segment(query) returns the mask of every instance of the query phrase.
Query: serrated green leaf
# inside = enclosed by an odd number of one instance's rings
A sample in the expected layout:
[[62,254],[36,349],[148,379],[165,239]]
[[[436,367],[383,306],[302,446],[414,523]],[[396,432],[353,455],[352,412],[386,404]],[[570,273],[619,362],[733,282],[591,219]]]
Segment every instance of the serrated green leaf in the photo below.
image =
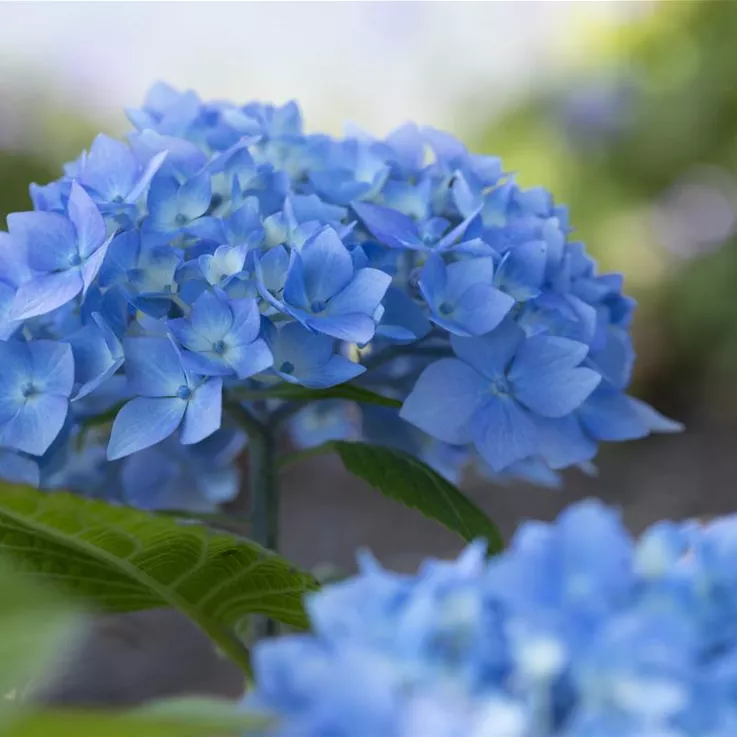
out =
[[261,733],[270,723],[264,718],[244,713],[233,703],[209,699],[193,698],[153,704],[142,708],[123,711],[108,711],[53,709],[21,714],[5,732],[0,731],[1,737],[242,737],[257,730]]
[[382,395],[362,387],[348,383],[325,389],[311,389],[297,385],[284,383],[274,387],[256,392],[247,392],[236,395],[243,398],[278,398],[299,401],[314,401],[334,399],[348,400],[360,403],[377,405],[395,408],[401,408],[403,402]]
[[485,514],[456,487],[415,457],[395,449],[371,444],[341,441],[332,441],[291,456],[292,460],[330,451],[336,452],[349,472],[361,478],[388,497],[406,506],[417,510],[425,516],[438,522],[468,541],[485,538],[491,554],[503,549],[503,540],[497,527]]
[[34,579],[58,586],[105,612],[128,612],[165,607],[178,609],[195,622],[244,669],[248,669],[248,657],[244,647],[231,633],[238,620],[249,614],[262,614],[298,628],[308,625],[301,596],[318,585],[313,577],[292,568],[284,559],[242,538],[209,530],[199,525],[64,493],[45,493],[23,486],[5,485],[0,486],[0,557],[12,559],[16,569]]

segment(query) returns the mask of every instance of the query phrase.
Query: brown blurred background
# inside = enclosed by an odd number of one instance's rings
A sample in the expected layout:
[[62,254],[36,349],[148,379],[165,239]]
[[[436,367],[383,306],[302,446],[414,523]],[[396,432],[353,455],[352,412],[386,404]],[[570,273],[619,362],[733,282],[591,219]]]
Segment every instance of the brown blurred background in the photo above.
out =
[[[204,3],[178,17],[177,33],[165,33],[154,58],[155,39],[137,39],[131,24],[113,25],[115,10],[87,10],[87,56],[80,50],[60,78],[40,55],[34,63],[18,51],[24,34],[39,45],[53,32],[70,44],[63,27],[34,26],[34,11],[1,4],[0,75],[0,214],[29,207],[28,182],[55,179],[62,162],[77,155],[98,130],[121,131],[116,91],[125,104],[136,104],[148,84],[158,77],[197,88],[203,96],[303,98],[309,126],[333,129],[346,117],[380,134],[410,117],[452,130],[473,149],[502,156],[507,170],[516,170],[523,185],[544,185],[570,207],[572,223],[605,270],[622,271],[640,305],[635,328],[638,361],[634,393],[687,425],[686,434],[603,448],[596,479],[572,472],[562,493],[527,487],[497,487],[473,478],[467,481],[468,493],[497,520],[506,536],[526,517],[550,518],[571,500],[592,495],[621,506],[633,531],[663,517],[700,516],[737,511],[737,383],[737,57],[733,50],[737,27],[737,2],[685,1],[678,2],[604,3],[489,3],[484,11],[464,3],[358,4],[334,9],[320,4],[281,5],[279,12],[308,27],[281,50],[285,68],[263,56],[257,73],[233,51],[224,59],[193,53],[201,67],[196,74],[171,66]],[[369,547],[387,564],[407,570],[427,555],[454,555],[460,543],[441,528],[390,502],[348,477],[333,458],[308,460],[284,474],[283,553],[302,567],[332,566],[350,571],[356,547]],[[238,693],[239,675],[213,655],[207,643],[174,615],[158,613],[100,620],[78,662],[48,698],[70,702],[123,703],[179,692]],[[323,55],[297,79],[293,61],[302,43]],[[257,3],[239,6],[250,19],[268,29],[275,11]],[[309,38],[311,26],[338,33],[334,49]],[[104,86],[87,67],[100,52],[99,75],[112,64]],[[363,29],[362,49],[345,46],[356,29]],[[100,51],[105,29],[111,29],[110,50]],[[153,3],[141,5],[140,14],[160,12]],[[123,57],[113,63],[116,42]]]

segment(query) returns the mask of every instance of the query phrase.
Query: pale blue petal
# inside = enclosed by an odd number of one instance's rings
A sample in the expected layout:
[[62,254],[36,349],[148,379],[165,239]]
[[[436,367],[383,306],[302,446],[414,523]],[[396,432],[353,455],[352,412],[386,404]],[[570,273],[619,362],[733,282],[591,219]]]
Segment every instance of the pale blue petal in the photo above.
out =
[[537,295],[542,284],[547,263],[547,244],[543,241],[531,241],[513,247],[504,257],[496,274],[495,283],[521,302]]
[[549,466],[556,471],[581,463],[592,460],[597,453],[597,444],[583,432],[580,422],[576,416],[572,414],[558,419],[542,419],[538,420],[541,441],[539,452]]
[[31,364],[31,380],[39,392],[44,393],[61,395],[67,397],[71,394],[74,384],[74,360],[72,350],[69,344],[48,340],[39,340],[28,343],[28,347]]
[[443,300],[445,296],[448,278],[447,269],[442,257],[433,253],[428,258],[420,274],[419,281],[419,285],[420,291],[425,300],[429,305],[433,305]]
[[258,335],[260,330],[261,324],[260,312],[256,300],[252,298],[232,300],[229,305],[233,315],[233,321],[230,331],[229,336],[235,342],[240,344],[252,342]]
[[149,189],[147,200],[148,210],[152,220],[159,226],[167,227],[173,225],[178,214],[177,196],[179,191],[179,185],[176,179],[172,177],[157,177]]
[[348,313],[360,313],[372,315],[384,296],[392,280],[388,274],[373,268],[363,268],[357,272],[348,285],[331,299],[327,306],[326,313],[330,315],[336,315]]
[[31,278],[32,274],[27,263],[27,256],[24,245],[16,238],[11,237],[8,233],[0,232],[0,273],[3,282],[15,287]]
[[20,286],[16,294],[9,317],[14,320],[22,320],[46,314],[66,304],[82,291],[84,286],[81,274],[76,268],[72,270],[42,275]]
[[81,266],[81,274],[83,282],[83,294],[85,294],[92,284],[104,262],[112,239],[111,237],[96,249]]
[[602,384],[581,407],[577,413],[585,431],[597,440],[610,441],[622,441],[641,438],[648,435],[649,429],[645,419],[630,398],[620,392]]
[[380,243],[393,248],[404,248],[410,245],[422,245],[417,227],[411,218],[395,210],[377,205],[366,203],[352,203],[352,207],[367,229]]
[[390,286],[383,300],[384,312],[376,329],[377,334],[398,342],[412,342],[421,338],[429,333],[431,326],[422,308],[416,303],[403,291],[395,287]]
[[661,433],[677,433],[682,432],[685,428],[683,424],[679,422],[666,417],[649,405],[639,399],[632,397],[628,397],[629,401],[634,407],[637,412],[646,425],[650,432]]
[[491,379],[504,374],[524,338],[524,333],[514,321],[506,319],[495,330],[482,337],[472,338],[467,338],[451,335],[451,346],[458,357],[475,368],[481,374]]
[[40,481],[40,473],[38,465],[33,459],[5,449],[0,449],[0,478],[10,483],[27,484],[38,488]]
[[7,219],[8,229],[13,240],[17,241],[19,249],[25,254],[29,265],[34,271],[45,272],[67,269],[70,265],[70,258],[77,253],[76,244],[76,232],[70,220],[60,214],[45,212],[19,212],[8,214]]
[[178,212],[186,216],[189,220],[193,220],[199,217],[205,213],[209,207],[212,197],[211,183],[209,174],[203,172],[186,182],[179,191],[177,197]]
[[330,359],[333,352],[334,340],[329,336],[314,333],[297,322],[285,324],[270,341],[274,357],[274,366],[277,371],[281,371],[281,365],[285,362],[292,364],[295,375],[309,374],[326,364]]
[[302,262],[305,293],[310,302],[325,302],[347,286],[353,275],[353,263],[350,253],[332,228],[326,227],[305,243],[300,252]]
[[134,394],[146,397],[174,397],[179,388],[187,383],[181,364],[180,354],[169,339],[156,337],[131,337],[125,339],[123,347],[126,361],[126,374],[130,391]]
[[543,368],[537,372],[528,372],[518,377],[513,383],[515,395],[521,402],[534,412],[545,417],[555,418],[564,416],[579,407],[591,394],[601,381],[601,375],[588,368],[574,368],[576,369],[547,371]]
[[460,241],[471,223],[479,213],[482,207],[478,207],[476,211],[472,212],[468,217],[435,244],[435,248],[439,251],[447,250],[451,248]]
[[[290,256],[287,251],[282,245],[269,250],[264,256],[255,260],[255,264],[260,271],[260,278],[266,288],[271,291],[275,292],[284,285],[285,275],[291,266],[291,261]],[[292,253],[296,256],[296,251]]]
[[540,441],[538,430],[530,414],[511,397],[498,396],[487,402],[475,412],[469,423],[472,440],[481,456],[495,472],[500,472],[512,464],[537,454]]
[[367,344],[375,335],[375,324],[372,318],[362,314],[354,313],[352,314],[321,316],[307,316],[304,321],[307,326],[320,332],[338,339],[363,345]]
[[222,379],[216,378],[211,378],[197,388],[188,403],[182,424],[180,439],[181,443],[187,445],[199,442],[212,434],[220,428],[222,416]]
[[484,258],[469,258],[450,264],[447,269],[447,288],[443,297],[452,301],[459,300],[469,287],[475,284],[491,285],[494,272],[494,263],[492,257]]
[[258,339],[251,342],[234,345],[228,349],[224,357],[225,361],[232,367],[239,379],[244,380],[271,367],[273,363],[273,356],[268,346],[264,340]]
[[470,442],[469,420],[490,395],[488,382],[471,367],[456,359],[448,358],[436,362],[427,367],[420,376],[412,391],[404,402],[400,416],[433,437],[454,445],[461,445]]
[[125,143],[102,134],[95,138],[82,168],[80,179],[81,184],[92,190],[103,199],[109,202],[117,198],[126,198],[135,183],[138,167],[135,157],[130,149]]
[[168,151],[162,151],[151,158],[144,170],[141,174],[133,187],[128,193],[125,198],[127,203],[135,203],[143,194],[163,164],[168,154]]
[[105,222],[97,206],[85,191],[77,182],[73,181],[68,206],[69,216],[75,228],[78,252],[81,259],[87,259],[102,244],[106,237],[106,227]]
[[[474,284],[464,293],[447,319],[459,326],[465,331],[460,335],[481,336],[487,334],[499,325],[515,304],[514,299],[489,285],[481,284]],[[456,332],[452,327],[448,325],[449,332]]]
[[177,398],[158,398],[136,397],[124,405],[116,417],[112,429],[106,457],[111,461],[124,457],[160,442],[173,433],[181,423],[187,407],[187,401]]
[[518,349],[510,374],[510,378],[515,381],[520,380],[526,373],[555,372],[565,371],[578,366],[586,356],[589,349],[585,344],[565,338],[545,335],[537,335],[526,340]]
[[233,315],[229,306],[211,292],[205,291],[193,305],[190,318],[194,330],[209,341],[210,345],[222,339],[229,331],[233,323]]
[[326,363],[312,370],[308,374],[295,376],[299,383],[310,388],[329,388],[349,381],[364,373],[366,368],[339,355],[332,355]]
[[12,341],[10,342],[0,342],[0,423],[6,422],[14,416],[22,404],[22,388],[31,380],[32,368],[30,354],[26,343]]
[[288,274],[284,285],[284,289],[283,293],[285,302],[298,308],[304,310],[309,310],[310,302],[305,287],[304,269],[302,259],[298,252],[292,250],[290,258]]
[[35,456],[41,456],[46,452],[56,438],[64,425],[68,411],[69,403],[67,398],[56,395],[46,394],[36,394],[27,398],[24,404],[13,418],[5,424],[0,432],[0,445],[4,445]]

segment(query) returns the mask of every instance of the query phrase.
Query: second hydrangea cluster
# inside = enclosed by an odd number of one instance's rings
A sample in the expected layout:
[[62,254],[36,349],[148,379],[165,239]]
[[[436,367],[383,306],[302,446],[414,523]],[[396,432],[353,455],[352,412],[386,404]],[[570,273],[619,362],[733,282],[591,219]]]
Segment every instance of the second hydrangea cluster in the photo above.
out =
[[483,545],[472,545],[454,562],[428,561],[416,575],[397,575],[381,569],[370,557],[361,559],[361,574],[311,596],[308,602],[314,633],[261,642],[255,653],[256,689],[246,697],[246,707],[276,714],[276,737],[658,737],[732,737],[737,731],[737,516],[707,524],[662,522],[650,528],[635,542],[624,529],[617,512],[591,500],[568,508],[555,523],[524,523],[506,552],[487,562]]
[[[132,499],[148,481],[136,454],[154,452],[162,475],[157,489],[166,489],[182,469],[180,445],[202,448],[188,458],[193,502],[214,504],[233,496],[238,484],[231,460],[247,440],[223,412],[224,404],[260,402],[267,414],[281,404],[267,390],[282,383],[320,390],[351,381],[404,402],[401,411],[339,403],[310,405],[291,422],[295,442],[313,443],[328,437],[362,438],[407,448],[453,479],[472,461],[495,478],[521,477],[554,485],[559,468],[589,467],[600,441],[621,441],[679,428],[626,393],[634,358],[629,331],[634,301],[623,295],[620,275],[598,275],[582,244],[571,239],[567,213],[544,189],[521,189],[496,158],[470,154],[460,142],[441,131],[406,124],[381,141],[356,132],[341,140],[305,132],[297,105],[209,103],[161,84],[153,88],[141,109],[128,111],[135,130],[122,142],[103,135],[52,184],[31,187],[34,211],[10,214],[7,233],[0,233],[0,476],[46,486],[63,485]],[[171,505],[152,489],[147,506]]]

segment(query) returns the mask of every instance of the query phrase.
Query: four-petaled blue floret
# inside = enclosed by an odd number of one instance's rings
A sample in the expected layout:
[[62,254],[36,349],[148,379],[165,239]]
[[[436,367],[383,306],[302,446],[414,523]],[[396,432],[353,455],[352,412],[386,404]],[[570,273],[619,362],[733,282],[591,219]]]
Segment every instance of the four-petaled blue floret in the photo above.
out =
[[737,626],[737,573],[733,562],[737,547],[737,516],[727,517],[708,524],[661,522],[648,529],[637,541],[630,538],[617,512],[591,500],[568,507],[554,523],[527,522],[519,529],[507,551],[487,561],[483,542],[474,543],[454,562],[427,560],[415,576],[387,572],[367,555],[360,557],[360,574],[310,595],[307,602],[313,633],[261,641],[254,649],[255,687],[245,698],[244,708],[275,716],[275,737],[340,735],[346,737],[597,737],[731,737],[737,724]]
[[[8,216],[8,233],[0,233],[0,381],[0,475],[57,487],[67,463],[69,484],[87,488],[97,476],[80,474],[84,458],[97,475],[101,458],[120,459],[152,447],[200,444],[230,421],[222,406],[274,411],[283,402],[274,386],[289,384],[320,391],[348,382],[403,401],[402,411],[388,410],[380,425],[387,433],[371,432],[371,409],[339,401],[293,419],[294,443],[302,444],[305,428],[319,416],[322,427],[408,449],[454,480],[470,462],[495,479],[524,478],[555,485],[559,468],[590,467],[600,441],[620,441],[680,428],[626,393],[635,360],[629,330],[635,302],[623,295],[620,275],[600,275],[581,243],[569,240],[568,214],[544,188],[522,189],[497,158],[472,154],[449,134],[407,123],[380,141],[360,132],[341,139],[304,132],[298,107],[204,101],[159,83],[139,109],[127,111],[135,129],[123,142],[103,135],[52,184],[30,188],[35,210]],[[113,461],[113,475],[131,466]],[[155,451],[171,467],[173,454]],[[55,361],[53,372],[38,361]]]

